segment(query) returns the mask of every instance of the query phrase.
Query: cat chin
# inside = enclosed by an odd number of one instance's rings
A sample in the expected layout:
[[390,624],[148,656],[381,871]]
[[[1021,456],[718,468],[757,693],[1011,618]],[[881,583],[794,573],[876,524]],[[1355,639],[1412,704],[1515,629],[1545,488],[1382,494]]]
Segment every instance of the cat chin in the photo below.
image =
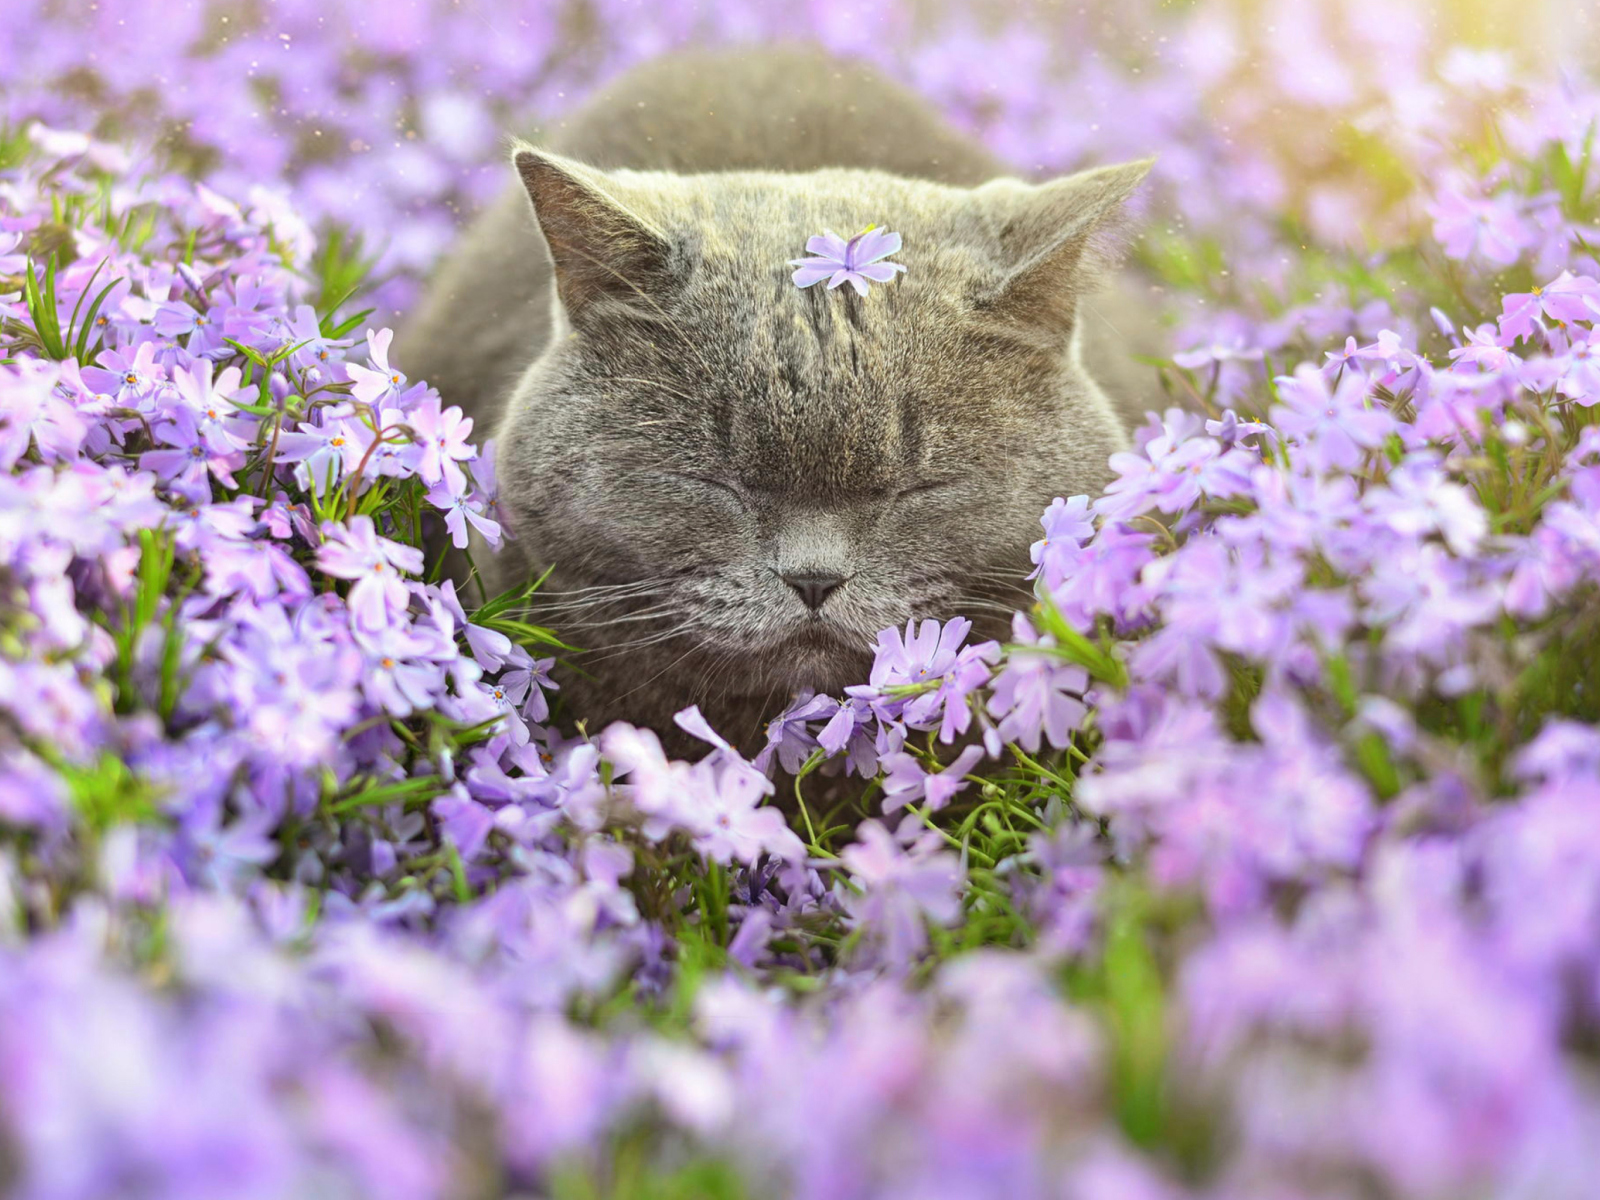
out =
[[848,685],[864,682],[871,662],[870,639],[864,639],[855,631],[830,621],[809,621],[766,651],[751,657],[747,667],[758,691],[774,687],[790,692],[809,689],[818,692],[837,691]]

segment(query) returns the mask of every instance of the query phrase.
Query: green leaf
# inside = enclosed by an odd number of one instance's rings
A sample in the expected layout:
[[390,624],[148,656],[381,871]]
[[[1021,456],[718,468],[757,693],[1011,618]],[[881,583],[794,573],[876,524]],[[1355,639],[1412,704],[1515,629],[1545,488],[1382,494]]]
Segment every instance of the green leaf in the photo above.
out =
[[448,790],[443,780],[436,776],[428,776],[372,785],[334,801],[327,807],[330,813],[338,815],[358,808],[391,803],[400,800],[409,804],[429,801]]
[[251,363],[265,370],[269,369],[271,365],[271,360],[256,349],[234,339],[225,337],[223,340],[238,353]]
[[1117,1115],[1125,1132],[1137,1144],[1150,1145],[1159,1140],[1166,1123],[1165,1069],[1169,1037],[1161,977],[1136,904],[1129,903],[1112,917],[1107,931],[1104,958],[1105,1015],[1113,1034],[1113,1085]]
[[76,326],[78,314],[84,299],[88,294],[100,272],[105,266],[108,259],[102,258],[80,292],[69,319],[66,337],[67,342],[72,341],[72,333]]
[[350,317],[325,331],[324,336],[330,339],[337,340],[345,337],[369,318],[376,309],[368,308]]
[[1381,799],[1390,799],[1400,791],[1401,783],[1398,771],[1390,755],[1388,745],[1380,734],[1370,730],[1356,740],[1354,747],[1356,762]]
[[59,361],[67,357],[66,348],[61,336],[55,293],[55,258],[53,254],[47,262],[43,285],[39,282],[34,261],[30,255],[25,262],[24,281],[24,299],[35,334],[43,352],[51,359]]
[[159,818],[157,795],[148,783],[136,775],[120,758],[108,753],[89,764],[63,763],[56,768],[66,784],[71,805],[86,827],[98,834],[120,824],[150,824]]
[[542,645],[549,646],[568,652],[576,652],[577,648],[569,645],[563,641],[552,631],[545,627],[507,618],[498,618],[485,622],[472,622],[505,634],[514,641],[524,645]]
[[466,876],[463,863],[457,848],[453,843],[447,840],[445,845],[454,885],[455,896],[458,902],[464,905],[472,900],[472,891]]
[[539,589],[549,576],[554,567],[550,567],[540,576],[526,584],[514,586],[485,602],[470,614],[469,619],[474,624],[485,625],[500,614],[526,601]]
[[95,332],[95,322],[104,302],[114,288],[124,281],[119,277],[103,288],[93,301],[85,317],[83,325],[78,329],[72,355],[82,366],[92,361],[88,352],[90,335]]
[[1056,641],[1055,647],[1021,646],[1011,648],[1016,651],[1034,653],[1050,653],[1085,668],[1095,678],[1121,690],[1129,686],[1126,666],[1111,651],[1109,645],[1098,645],[1070,625],[1049,597],[1044,595],[1035,607],[1043,627]]

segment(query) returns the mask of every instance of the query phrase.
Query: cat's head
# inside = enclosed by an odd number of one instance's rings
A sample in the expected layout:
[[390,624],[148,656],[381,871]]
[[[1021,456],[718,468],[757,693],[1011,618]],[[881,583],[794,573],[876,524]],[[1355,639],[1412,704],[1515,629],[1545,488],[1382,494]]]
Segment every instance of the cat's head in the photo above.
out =
[[[1120,208],[1149,169],[1142,161],[1034,185],[1007,179],[966,190],[860,170],[692,175],[595,169],[523,146],[514,159],[554,262],[558,299],[550,345],[521,381],[498,430],[501,500],[527,568],[555,564],[566,587],[632,586],[636,602],[605,610],[654,613],[622,629],[659,637],[708,683],[756,695],[859,681],[876,631],[921,616],[978,615],[1001,579],[1020,584],[1040,513],[1054,496],[1096,491],[1125,435],[1111,405],[1082,369],[1073,345],[1079,302],[1100,280]],[[849,288],[797,287],[790,264],[825,229],[848,238],[871,224],[901,233],[903,274],[859,297]]]

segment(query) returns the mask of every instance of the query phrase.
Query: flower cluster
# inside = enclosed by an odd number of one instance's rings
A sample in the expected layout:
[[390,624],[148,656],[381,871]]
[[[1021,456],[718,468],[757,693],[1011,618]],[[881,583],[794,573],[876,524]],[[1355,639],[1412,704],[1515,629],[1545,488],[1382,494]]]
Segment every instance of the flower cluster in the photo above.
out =
[[[72,6],[25,6],[0,25],[8,81],[0,127],[0,997],[0,1130],[8,1184],[23,1197],[597,1194],[1163,1198],[1595,1195],[1600,1102],[1590,1063],[1600,1021],[1600,618],[1599,174],[1588,152],[1600,91],[1519,77],[1510,54],[1441,46],[1391,2],[1219,4],[992,21],[958,7],[931,23],[900,4],[526,6],[200,6],[157,14],[127,0],[69,27]],[[799,34],[881,61],[1018,162],[1059,166],[1159,150],[1173,214],[1137,251],[1178,314],[1179,351],[1160,371],[1177,404],[1147,420],[1101,495],[1056,499],[1032,551],[1035,602],[992,642],[959,615],[882,631],[868,679],[836,696],[797,695],[748,761],[693,708],[676,720],[707,752],[674,762],[653,730],[584,727],[551,678],[564,642],[528,617],[533,587],[493,597],[444,568],[500,541],[492,451],[458,407],[396,362],[382,317],[447,241],[456,212],[497,188],[491,143],[521,105],[551,112],[624,63],[682,41]],[[808,282],[887,282],[892,234],[820,247]],[[379,286],[359,288],[360,240],[386,246]],[[1294,135],[1338,123],[1356,154]]]

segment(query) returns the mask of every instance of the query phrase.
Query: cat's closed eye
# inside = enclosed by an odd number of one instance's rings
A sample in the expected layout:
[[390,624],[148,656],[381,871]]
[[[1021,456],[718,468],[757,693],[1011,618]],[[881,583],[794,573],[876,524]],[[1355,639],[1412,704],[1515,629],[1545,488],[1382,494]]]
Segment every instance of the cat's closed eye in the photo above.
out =
[[894,497],[898,500],[904,500],[936,495],[956,488],[963,482],[960,478],[950,477],[922,482],[899,490]]
[[742,511],[750,509],[750,498],[743,488],[713,476],[683,472],[669,472],[668,477],[676,481],[688,484],[693,490],[717,494],[725,501],[732,501]]

